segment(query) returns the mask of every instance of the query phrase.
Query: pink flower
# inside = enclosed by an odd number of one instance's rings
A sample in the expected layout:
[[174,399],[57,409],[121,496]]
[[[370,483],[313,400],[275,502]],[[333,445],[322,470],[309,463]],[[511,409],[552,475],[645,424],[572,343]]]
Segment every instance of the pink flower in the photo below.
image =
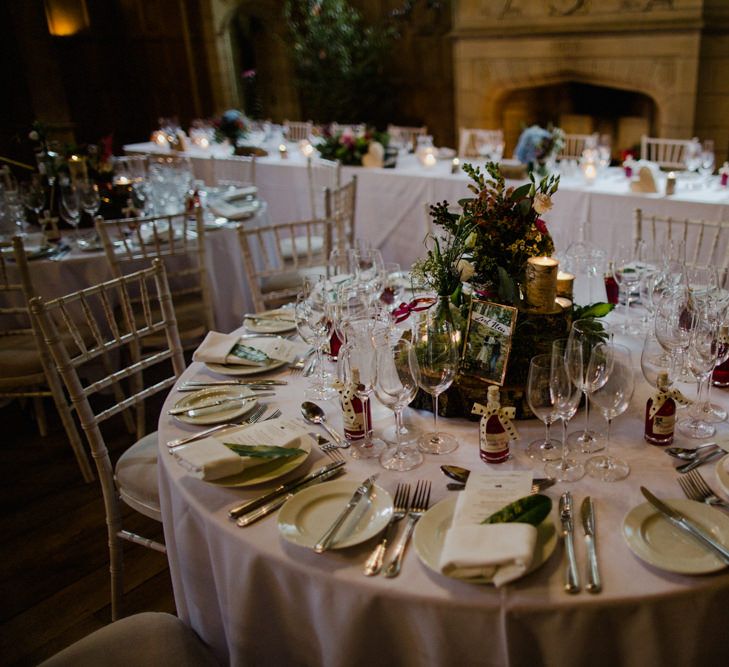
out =
[[537,218],[534,223],[539,232],[546,235],[548,232],[546,225],[546,224],[541,218]]
[[241,76],[245,79],[251,79],[255,78],[256,74],[256,70],[254,69],[249,69],[244,71],[243,71]]

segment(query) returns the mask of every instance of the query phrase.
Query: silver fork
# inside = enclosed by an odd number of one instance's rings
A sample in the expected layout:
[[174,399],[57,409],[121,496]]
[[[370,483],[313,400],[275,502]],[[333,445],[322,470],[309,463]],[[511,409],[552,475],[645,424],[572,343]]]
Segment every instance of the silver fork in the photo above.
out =
[[205,430],[186,437],[176,439],[167,442],[167,446],[171,453],[176,448],[183,445],[208,436],[214,433],[243,425],[256,423],[263,415],[266,409],[266,405],[260,404],[255,407],[245,418],[236,422],[229,422],[217,425]]
[[402,539],[397,545],[394,557],[384,571],[384,575],[389,578],[397,576],[400,571],[405,551],[408,544],[416,523],[428,508],[431,489],[431,482],[420,480],[416,485],[412,500],[407,514],[408,520]]
[[366,561],[364,569],[364,574],[368,576],[373,576],[379,573],[382,567],[387,547],[396,524],[406,516],[409,507],[410,485],[403,483],[398,483],[396,488],[394,502],[394,510],[390,520],[385,530],[383,537]]
[[721,507],[725,509],[729,509],[729,503],[721,499],[708,485],[698,470],[693,470],[686,474],[686,476],[678,478],[678,482],[687,497],[694,500],[713,506]]
[[346,460],[343,455],[339,450],[339,448],[329,448],[326,446],[321,446],[320,448],[324,454],[330,458],[334,462],[338,462]]
[[305,359],[300,359],[293,363],[289,367],[289,374],[293,376],[300,376],[304,369],[305,363]]

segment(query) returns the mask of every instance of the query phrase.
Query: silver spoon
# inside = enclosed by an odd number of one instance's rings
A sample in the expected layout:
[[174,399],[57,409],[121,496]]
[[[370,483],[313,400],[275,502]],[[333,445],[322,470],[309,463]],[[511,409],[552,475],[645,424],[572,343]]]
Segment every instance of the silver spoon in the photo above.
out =
[[321,407],[314,403],[309,401],[304,401],[301,406],[301,412],[305,419],[309,422],[320,426],[325,429],[340,448],[348,448],[351,444],[344,441],[340,435],[326,423],[326,417],[324,412]]
[[709,442],[695,448],[673,447],[673,446],[665,448],[665,452],[672,456],[683,460],[690,461],[696,459],[701,449],[708,448],[714,448],[719,446],[713,442]]

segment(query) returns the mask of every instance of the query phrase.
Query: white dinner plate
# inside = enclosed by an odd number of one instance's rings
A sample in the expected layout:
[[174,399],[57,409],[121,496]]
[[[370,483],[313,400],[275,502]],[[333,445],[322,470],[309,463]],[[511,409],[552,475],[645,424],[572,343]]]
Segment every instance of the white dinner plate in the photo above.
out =
[[[283,537],[296,545],[313,548],[346,505],[361,482],[340,480],[313,485],[297,493],[283,505],[278,516],[278,528]],[[335,549],[349,547],[365,541],[377,535],[388,523],[393,511],[393,501],[389,493],[379,486],[375,485],[367,501],[362,500],[345,522],[338,533],[341,537],[336,539],[331,548]]]
[[[413,545],[421,562],[433,571],[443,576],[439,566],[441,553],[446,533],[450,528],[456,504],[457,498],[452,495],[430,508],[417,523],[413,536]],[[534,555],[531,565],[523,576],[525,576],[539,567],[549,558],[556,548],[558,536],[554,525],[548,518],[537,527],[537,538]],[[487,578],[474,578],[464,579],[453,577],[454,579],[477,584],[492,584],[491,580]]]
[[[245,376],[268,372],[284,366],[286,362],[277,360],[269,359],[269,362],[260,366],[255,365],[229,364],[205,363],[206,367],[213,372],[229,376]],[[256,336],[241,336],[241,341],[245,344],[255,347]]]
[[216,411],[196,417],[191,417],[184,414],[175,416],[175,418],[185,423],[196,425],[204,425],[221,423],[233,420],[250,411],[258,403],[254,392],[244,387],[209,387],[188,394],[176,402],[173,407],[191,409],[211,403],[216,400],[235,397],[241,397],[242,401],[233,401],[220,405]]
[[[632,509],[626,516],[623,523],[623,534],[627,544],[636,556],[655,567],[672,572],[683,574],[704,574],[718,571],[727,567],[725,563],[685,532],[671,524],[650,503],[644,503]],[[729,548],[729,518],[718,510],[696,501],[685,499],[663,500],[687,516],[713,536],[718,541]]]
[[717,481],[721,489],[726,496],[729,496],[729,455],[719,460],[716,465],[715,469]]
[[[311,451],[314,441],[310,435],[303,435],[296,447],[307,452],[298,456],[280,461],[273,461],[255,466],[235,475],[208,481],[210,483],[228,488],[252,486],[265,483],[280,477],[299,467],[306,461]],[[231,430],[225,432],[229,434],[236,432]]]
[[[285,309],[278,309],[265,311],[257,314],[271,317],[271,319],[260,320],[256,320],[252,318],[246,318],[243,323],[247,330],[257,333],[282,333],[292,331],[296,329],[296,324],[292,321],[294,317],[294,309],[289,308]],[[288,318],[284,320],[277,320],[276,317]]]

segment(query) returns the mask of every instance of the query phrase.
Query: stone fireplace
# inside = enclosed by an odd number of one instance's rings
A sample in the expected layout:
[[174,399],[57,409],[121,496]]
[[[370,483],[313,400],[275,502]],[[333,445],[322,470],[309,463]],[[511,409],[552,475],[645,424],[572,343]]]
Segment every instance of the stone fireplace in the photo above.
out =
[[725,160],[729,141],[729,76],[729,3],[718,0],[460,0],[454,4],[454,60],[456,127],[503,128],[509,155],[523,126],[534,123],[559,125],[569,133],[601,133],[612,135],[614,156],[640,142],[640,134],[663,137],[714,139],[719,160]]

